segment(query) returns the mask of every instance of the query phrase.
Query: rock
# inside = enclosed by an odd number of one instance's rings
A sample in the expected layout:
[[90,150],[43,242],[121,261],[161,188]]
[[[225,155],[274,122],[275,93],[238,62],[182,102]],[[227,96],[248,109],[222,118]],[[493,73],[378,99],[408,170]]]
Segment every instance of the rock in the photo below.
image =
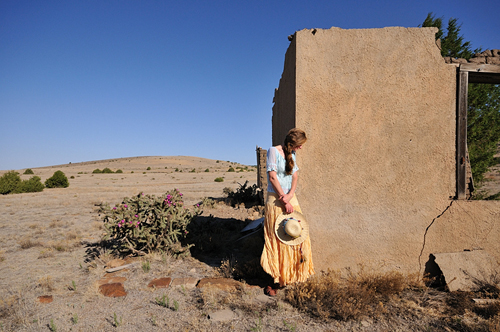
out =
[[137,264],[138,263],[134,262],[132,263],[123,265],[112,268],[107,269],[106,272],[109,273],[110,273],[122,270],[127,270],[127,268],[129,268]]
[[124,288],[123,284],[119,283],[106,283],[108,284],[104,284],[99,287],[99,290],[104,296],[109,297],[120,297],[128,295]]
[[486,60],[487,64],[491,64],[498,65],[500,64],[500,57],[490,57],[486,58]]
[[187,278],[174,278],[171,283],[170,285],[173,287],[174,286],[183,286],[186,288],[195,288],[199,280],[200,279],[189,277],[185,277]]
[[148,285],[148,287],[163,288],[168,288],[170,285],[172,281],[172,278],[168,277],[164,278],[158,278],[151,281]]
[[492,56],[495,57],[500,57],[500,49],[493,49],[492,52]]
[[482,52],[481,51],[480,56],[488,57],[493,56],[492,52],[490,51],[492,50],[486,50]]
[[113,277],[105,278],[101,279],[96,282],[98,286],[111,283],[122,283],[126,281],[127,279],[128,278],[115,276]]
[[458,63],[463,64],[461,63],[465,64],[468,63],[466,59],[462,58],[451,58],[451,63]]
[[499,267],[495,260],[486,252],[482,250],[476,250],[472,251],[467,251],[451,253],[440,253],[432,254],[435,258],[435,262],[441,271],[449,291],[455,291],[459,290],[466,291],[470,291],[476,289],[479,282],[485,282],[490,283],[494,281],[490,279],[498,272]]
[[43,295],[45,296],[40,296],[38,297],[38,301],[45,304],[53,302],[53,296],[51,295]]
[[118,267],[126,264],[126,262],[124,260],[120,259],[113,259],[106,264],[106,268],[109,269]]
[[264,294],[261,294],[257,296],[256,295],[255,299],[258,303],[259,302],[263,304],[273,303],[275,298],[268,296]]
[[482,56],[477,57],[471,58],[469,60],[470,63],[482,64],[486,63],[486,57]]
[[244,284],[235,280],[227,278],[205,278],[200,280],[197,286],[197,288],[201,288],[209,286],[212,286],[218,288],[222,290],[239,290],[243,288]]
[[211,313],[208,314],[208,318],[213,321],[228,321],[233,319],[236,318],[236,314],[232,311],[228,309],[223,309],[225,310],[221,310]]
[[450,57],[445,57],[443,59],[446,61],[444,62],[448,64],[452,62]]

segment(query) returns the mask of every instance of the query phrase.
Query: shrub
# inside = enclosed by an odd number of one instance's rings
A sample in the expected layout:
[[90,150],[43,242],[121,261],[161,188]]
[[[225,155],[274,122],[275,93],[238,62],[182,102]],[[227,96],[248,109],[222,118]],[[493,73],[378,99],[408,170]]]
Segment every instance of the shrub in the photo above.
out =
[[115,173],[122,173],[124,172],[120,169],[119,168],[116,172],[115,170]]
[[48,188],[65,188],[69,186],[69,182],[67,177],[66,176],[62,171],[59,170],[54,173],[52,177],[48,178],[45,182],[45,186]]
[[230,199],[233,206],[237,204],[243,203],[247,206],[248,205],[254,205],[259,203],[260,201],[257,184],[251,186],[247,186],[248,182],[247,180],[243,185],[239,184],[240,187],[235,191],[234,191],[229,188],[224,188],[223,192]]
[[94,169],[92,173],[95,174],[99,174],[103,172],[99,169],[95,169],[95,171]]
[[40,192],[43,191],[44,187],[45,187],[43,183],[41,182],[41,178],[37,176],[33,176],[28,180],[23,180],[14,191],[16,193]]
[[235,169],[232,167],[231,166],[228,170],[228,172],[235,172]]
[[33,176],[28,180],[21,180],[18,172],[13,171],[9,171],[3,175],[0,179],[0,194],[18,193],[39,192],[44,190],[44,186],[41,182],[41,178],[37,176]]
[[19,173],[15,171],[9,171],[3,175],[0,179],[0,194],[6,194],[13,193],[16,189],[21,183],[21,178],[19,177]]
[[102,171],[102,173],[114,173],[112,170],[106,167],[106,169],[105,167]]
[[34,174],[33,170],[29,168],[25,170],[23,174],[28,175]]
[[147,170],[151,170],[151,167],[147,167]]
[[124,198],[123,203],[111,208],[106,204],[101,204],[101,210],[104,214],[104,222],[105,234],[102,241],[107,241],[112,252],[122,255],[131,254],[138,254],[142,255],[162,250],[177,256],[188,255],[191,245],[183,247],[180,241],[186,237],[188,224],[200,214],[198,207],[194,207],[193,211],[185,208],[182,199],[182,194],[175,189],[161,196],[139,194],[131,198]]
[[205,172],[209,172],[209,171],[208,167],[205,171]]
[[218,177],[213,180],[216,182],[223,182],[224,181],[223,177]]

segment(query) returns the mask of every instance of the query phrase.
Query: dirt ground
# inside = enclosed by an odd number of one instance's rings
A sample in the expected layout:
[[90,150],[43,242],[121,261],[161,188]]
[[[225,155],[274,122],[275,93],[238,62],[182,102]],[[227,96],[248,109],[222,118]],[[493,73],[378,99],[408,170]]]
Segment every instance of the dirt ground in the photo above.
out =
[[[229,162],[192,157],[137,157],[71,164],[31,169],[44,181],[58,170],[62,170],[70,180],[70,187],[62,189],[46,189],[39,193],[0,195],[0,331],[390,331],[469,331],[462,326],[475,326],[482,318],[466,312],[460,316],[451,316],[445,313],[445,297],[442,292],[430,290],[419,291],[409,296],[395,299],[404,309],[394,307],[386,309],[389,314],[376,319],[372,317],[346,321],[318,319],[290,305],[285,299],[282,289],[275,298],[263,295],[263,286],[268,282],[259,270],[258,259],[263,244],[259,232],[241,240],[241,229],[251,221],[262,217],[262,209],[258,207],[232,206],[221,203],[204,206],[203,213],[194,227],[205,225],[216,228],[216,232],[207,232],[206,237],[214,237],[214,248],[194,248],[190,257],[177,259],[165,254],[155,254],[133,259],[135,265],[116,274],[127,279],[124,284],[127,295],[123,297],[105,297],[99,292],[98,283],[106,274],[105,270],[108,263],[115,258],[99,245],[103,232],[102,219],[98,212],[99,204],[106,202],[112,205],[141,192],[158,195],[175,188],[182,192],[186,206],[200,203],[206,198],[222,198],[225,186],[235,189],[248,180],[250,185],[256,182],[256,168]],[[200,279],[214,277],[234,277],[237,263],[246,268],[247,276],[252,274],[256,279],[246,278],[239,286],[222,289],[215,287],[193,288],[188,284],[166,288],[151,288],[147,286],[152,279],[166,277]],[[114,171],[121,169],[124,173],[92,174],[92,170],[106,167]],[[50,295],[54,300],[50,303],[40,303],[39,296]],[[214,182],[215,177],[224,177],[224,182]],[[227,172],[230,167],[236,168],[236,172]],[[23,180],[32,175],[21,175]]]

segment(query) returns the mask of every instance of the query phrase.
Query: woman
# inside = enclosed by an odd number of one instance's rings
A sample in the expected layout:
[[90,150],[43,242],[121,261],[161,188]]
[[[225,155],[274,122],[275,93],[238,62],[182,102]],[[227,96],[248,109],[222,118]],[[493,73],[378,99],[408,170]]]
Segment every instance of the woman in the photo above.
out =
[[[287,245],[278,239],[275,232],[275,222],[282,213],[290,214],[294,211],[301,212],[299,204],[295,195],[298,179],[298,168],[296,161],[295,152],[300,149],[307,139],[305,132],[295,127],[288,132],[283,145],[272,147],[268,150],[267,157],[268,193],[265,214],[264,230],[265,244],[261,258],[261,264],[264,270],[274,278],[274,282],[282,287],[292,283],[306,281],[314,273],[309,235],[300,245]],[[270,295],[276,295],[276,290],[268,287],[265,292]]]

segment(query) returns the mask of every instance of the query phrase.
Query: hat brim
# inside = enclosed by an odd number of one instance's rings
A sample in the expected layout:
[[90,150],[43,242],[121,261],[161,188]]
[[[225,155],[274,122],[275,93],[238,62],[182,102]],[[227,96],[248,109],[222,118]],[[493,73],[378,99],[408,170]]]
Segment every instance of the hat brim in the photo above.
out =
[[[295,211],[289,214],[283,214],[285,213],[280,214],[276,220],[275,225],[275,233],[278,239],[283,243],[287,245],[299,245],[307,239],[309,235],[309,227],[307,222],[305,218],[301,213]],[[302,227],[302,231],[299,237],[294,238],[287,234],[284,229],[284,221],[290,218],[293,218],[299,220]]]

